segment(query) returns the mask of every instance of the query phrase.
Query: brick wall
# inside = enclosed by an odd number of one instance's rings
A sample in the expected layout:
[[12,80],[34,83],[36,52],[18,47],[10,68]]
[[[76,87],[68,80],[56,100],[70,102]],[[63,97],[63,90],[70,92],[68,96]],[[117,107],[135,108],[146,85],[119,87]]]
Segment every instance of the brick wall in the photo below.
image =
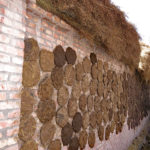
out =
[[[98,48],[94,45],[90,46],[87,40],[80,36],[78,32],[57,17],[50,13],[48,13],[36,6],[35,0],[0,0],[0,150],[18,150],[17,141],[17,134],[19,122],[20,100],[20,92],[22,87],[21,83],[23,58],[24,38],[34,37],[38,42],[40,48],[45,48],[51,51],[55,48],[56,45],[61,44],[65,49],[69,46],[75,49],[78,56],[82,58],[87,55],[89,56],[90,52],[93,51],[97,53],[98,57],[104,61],[108,62],[111,68],[117,72],[121,72],[125,71],[130,72],[129,68],[118,62],[107,55],[103,50]],[[118,135],[113,134],[108,142],[104,141],[105,142],[100,143],[97,136],[96,145],[94,149],[122,150],[126,149],[131,142],[134,137],[137,136],[140,131],[147,120],[145,118],[140,126],[133,130],[128,130],[127,124],[125,124],[122,132]]]

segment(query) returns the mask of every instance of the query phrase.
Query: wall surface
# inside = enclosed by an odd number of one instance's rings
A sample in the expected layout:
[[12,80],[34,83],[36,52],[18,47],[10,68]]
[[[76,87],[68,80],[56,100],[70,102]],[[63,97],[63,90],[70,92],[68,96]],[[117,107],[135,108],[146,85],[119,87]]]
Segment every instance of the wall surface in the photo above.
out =
[[[91,51],[95,52],[97,54],[98,58],[109,63],[109,68],[116,71],[116,72],[121,73],[124,71],[131,73],[128,67],[106,55],[104,51],[100,49],[95,46],[90,46],[87,40],[82,38],[75,30],[57,17],[50,13],[48,13],[36,6],[35,0],[0,0],[0,150],[18,150],[18,140],[17,136],[20,116],[19,117],[20,105],[20,94],[22,87],[22,72],[24,41],[25,38],[33,38],[37,40],[40,48],[44,48],[51,51],[59,44],[65,49],[69,46],[73,48],[76,52],[79,57],[80,55],[79,61],[85,57],[85,56],[89,56]],[[124,124],[123,131],[117,135],[113,133],[108,141],[99,142],[98,136],[96,136],[96,143],[94,149],[99,150],[126,150],[132,141],[139,133],[143,127],[146,122],[148,118],[144,118],[140,125],[134,129],[136,130],[128,130],[127,122]],[[44,150],[41,146],[38,150]],[[89,149],[88,145],[85,149]]]

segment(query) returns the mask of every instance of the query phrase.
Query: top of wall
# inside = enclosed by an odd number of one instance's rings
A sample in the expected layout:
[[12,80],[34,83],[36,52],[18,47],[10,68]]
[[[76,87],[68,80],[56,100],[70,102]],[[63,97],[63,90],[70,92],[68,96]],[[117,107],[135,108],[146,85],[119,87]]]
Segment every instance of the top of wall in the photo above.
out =
[[90,1],[80,0],[81,1],[73,0],[72,1],[66,0],[57,1],[53,0],[36,0],[38,6],[39,6],[45,10],[51,12],[55,14],[65,21],[77,30],[88,39],[91,43],[104,48],[106,52],[107,53],[114,58],[128,65],[133,69],[138,67],[140,52],[139,36],[134,27],[129,23],[126,20],[123,12],[122,12],[108,0],[100,0],[102,1],[94,0],[88,0]]

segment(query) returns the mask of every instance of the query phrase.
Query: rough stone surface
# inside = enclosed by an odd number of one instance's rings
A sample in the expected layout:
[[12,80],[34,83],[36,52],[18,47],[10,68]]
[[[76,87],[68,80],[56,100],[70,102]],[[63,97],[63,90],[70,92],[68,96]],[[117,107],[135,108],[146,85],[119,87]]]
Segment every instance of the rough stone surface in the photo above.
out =
[[29,116],[23,116],[22,118],[21,116],[19,130],[18,136],[21,140],[26,142],[27,141],[31,140],[35,133],[36,127],[36,123],[35,119],[31,116],[27,117]]
[[78,108],[77,100],[76,99],[72,97],[72,98],[69,99],[68,104],[68,111],[69,117],[73,117],[76,113]]
[[42,100],[47,100],[51,98],[53,93],[53,87],[52,82],[50,77],[46,77],[40,82],[38,90],[38,95],[41,101]]
[[72,138],[69,144],[69,146],[68,150],[78,150],[79,146],[79,141],[77,137],[76,136]]
[[69,64],[70,64],[74,65],[76,61],[76,57],[77,58],[75,50],[74,50],[70,47],[69,46],[66,50],[65,57],[66,55],[66,59],[68,63]]
[[83,115],[83,121],[82,125],[83,129],[87,129],[89,125],[89,113],[88,112],[84,112]]
[[63,86],[58,90],[58,94],[57,101],[60,106],[64,106],[68,101],[69,97],[69,92],[67,87]]
[[27,115],[27,116],[31,114],[33,111],[33,107],[36,101],[35,100],[32,94],[31,95],[31,90],[27,88],[25,88],[22,90],[21,97],[21,114],[22,116]]
[[65,78],[64,78],[67,85],[72,86],[74,84],[75,78],[75,71],[74,67],[70,64],[66,66],[65,69]]
[[100,141],[103,141],[104,137],[104,126],[99,126],[98,132],[98,136]]
[[84,149],[86,145],[88,137],[88,135],[86,131],[87,130],[84,130],[80,132],[79,137],[79,144],[81,149]]
[[61,150],[61,143],[59,139],[57,139],[53,141],[49,144],[48,150]]
[[40,133],[40,137],[41,143],[44,147],[48,146],[53,139],[53,138],[55,134],[56,128],[51,122],[47,122],[44,124],[43,125],[41,128]]
[[68,145],[70,142],[73,134],[73,130],[71,125],[68,123],[62,128],[61,133],[61,138],[64,146]]
[[91,64],[90,60],[86,57],[85,57],[82,64],[83,64],[83,68],[85,73],[90,73],[91,71]]
[[40,70],[39,65],[37,61],[24,61],[23,68],[22,79],[22,83],[24,87],[32,87],[34,86],[39,82],[40,78]]
[[79,107],[82,112],[84,112],[86,110],[87,100],[87,96],[86,98],[85,94],[82,94],[79,99]]
[[54,54],[54,62],[56,66],[60,67],[64,66],[66,62],[65,53],[63,47],[61,45],[57,45],[59,46],[56,46],[53,52]]
[[32,140],[28,140],[30,141],[25,142],[20,149],[21,150],[38,150],[38,144],[34,141]]
[[79,132],[82,126],[82,117],[80,113],[78,111],[73,118],[72,125],[73,129],[75,132]]
[[90,93],[91,95],[95,95],[97,92],[97,80],[92,80],[90,84]]
[[54,68],[53,69],[51,75],[51,77],[53,85],[57,90],[61,88],[63,84],[64,75],[63,70],[64,69],[56,67]]
[[90,118],[90,125],[94,130],[96,128],[97,122],[97,113],[93,111],[92,113],[91,111]]
[[51,52],[47,50],[43,49],[40,51],[39,57],[39,61],[41,69],[43,72],[51,72],[54,67],[54,54]]
[[32,38],[28,38],[30,39],[25,39],[24,41],[25,45],[24,52],[24,60],[27,61],[36,61],[38,59],[39,55],[39,47],[37,41]]
[[92,63],[93,64],[97,63],[97,57],[95,53],[91,53],[90,55],[90,59]]
[[93,148],[95,144],[95,140],[96,140],[95,134],[93,130],[91,130],[89,131],[88,140],[88,144],[90,148]]
[[75,68],[76,70],[76,78],[79,82],[80,81],[83,79],[84,74],[83,65],[80,63],[78,63]]
[[60,108],[59,108],[56,114],[56,122],[60,127],[64,127],[67,123],[68,121],[68,114],[67,109],[68,108],[62,107]]
[[89,95],[87,99],[87,107],[89,112],[91,112],[93,108],[94,104],[94,100],[93,96]]
[[56,110],[56,106],[53,100],[47,100],[45,101],[40,101],[38,105],[37,114],[37,116],[42,123],[44,123],[48,121],[51,121],[55,114]]

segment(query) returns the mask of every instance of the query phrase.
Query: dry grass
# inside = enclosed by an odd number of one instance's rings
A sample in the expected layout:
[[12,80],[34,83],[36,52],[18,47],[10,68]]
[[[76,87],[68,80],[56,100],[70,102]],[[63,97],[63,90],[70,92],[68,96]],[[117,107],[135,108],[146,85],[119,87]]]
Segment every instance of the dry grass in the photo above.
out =
[[99,46],[105,47],[104,48],[108,54],[112,56],[118,60],[123,62],[128,65],[132,68],[137,68],[138,66],[140,53],[139,36],[135,28],[131,24],[126,21],[124,13],[121,11],[108,0],[60,0],[62,1],[54,0],[37,0],[37,4],[44,9],[51,12],[55,14],[65,21],[77,30],[88,39],[93,43],[97,44]]

